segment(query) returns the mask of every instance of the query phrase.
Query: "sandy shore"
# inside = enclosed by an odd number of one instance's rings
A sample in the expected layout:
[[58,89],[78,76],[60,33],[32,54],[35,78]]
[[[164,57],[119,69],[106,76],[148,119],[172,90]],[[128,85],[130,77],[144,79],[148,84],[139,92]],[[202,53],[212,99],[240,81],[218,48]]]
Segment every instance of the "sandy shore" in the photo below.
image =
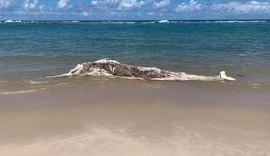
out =
[[168,83],[133,81],[126,80],[116,83],[95,84],[89,85],[45,90],[32,93],[9,95],[0,95],[0,155],[15,156],[44,156],[51,155],[64,156],[69,155],[90,156],[127,156],[174,156],[185,155],[189,156],[230,155],[264,156],[270,154],[270,94],[269,89],[257,89],[234,87],[223,88],[215,87],[206,87],[202,85],[191,85],[184,83]]

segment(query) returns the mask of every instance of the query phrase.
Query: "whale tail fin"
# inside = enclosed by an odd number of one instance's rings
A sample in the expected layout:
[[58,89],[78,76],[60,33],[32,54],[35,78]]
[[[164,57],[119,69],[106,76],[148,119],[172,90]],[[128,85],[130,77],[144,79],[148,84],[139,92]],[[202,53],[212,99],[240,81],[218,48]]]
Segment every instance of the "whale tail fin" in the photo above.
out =
[[237,80],[235,78],[227,76],[225,72],[226,71],[221,71],[219,75],[219,78],[223,80],[233,81]]

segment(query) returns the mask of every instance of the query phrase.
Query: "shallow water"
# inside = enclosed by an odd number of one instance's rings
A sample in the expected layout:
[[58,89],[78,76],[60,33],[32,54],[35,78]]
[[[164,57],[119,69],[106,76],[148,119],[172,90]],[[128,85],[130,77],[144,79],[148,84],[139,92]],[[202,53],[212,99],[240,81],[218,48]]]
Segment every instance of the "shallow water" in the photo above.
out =
[[[238,81],[232,83],[233,85],[262,86],[268,86],[270,81],[270,23],[266,21],[243,22],[225,21],[203,21],[197,22],[192,21],[164,24],[157,24],[141,22],[133,23],[107,23],[95,21],[97,22],[80,22],[73,25],[71,22],[53,23],[22,24],[0,24],[0,89],[1,93],[7,93],[11,91],[39,89],[57,86],[96,82],[105,78],[85,78],[45,79],[46,76],[55,75],[65,73],[78,64],[83,62],[92,61],[103,58],[112,58],[128,64],[143,66],[154,67],[179,72],[185,72],[194,74],[211,75],[217,75],[220,71],[225,70],[229,76],[235,77]],[[225,83],[232,85],[229,81]]]

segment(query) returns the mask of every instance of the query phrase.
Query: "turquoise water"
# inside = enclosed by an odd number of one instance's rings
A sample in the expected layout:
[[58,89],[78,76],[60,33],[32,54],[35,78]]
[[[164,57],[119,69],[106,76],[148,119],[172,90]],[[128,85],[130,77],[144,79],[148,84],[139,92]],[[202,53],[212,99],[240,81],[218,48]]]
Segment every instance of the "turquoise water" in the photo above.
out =
[[[6,90],[18,85],[24,86],[38,84],[40,82],[57,84],[60,80],[44,80],[45,76],[60,74],[65,73],[78,64],[87,61],[92,61],[103,58],[109,58],[118,60],[124,63],[143,66],[158,67],[163,69],[181,72],[186,72],[194,74],[213,75],[217,75],[221,70],[225,70],[227,74],[236,78],[238,83],[266,83],[270,82],[270,22],[213,22],[215,21],[180,22],[160,24],[150,22],[124,23],[120,22],[110,23],[96,22],[79,22],[75,24],[71,22],[45,23],[41,22],[36,24],[22,23],[13,24],[7,23],[0,24],[0,90]],[[64,81],[68,84],[73,78]],[[85,81],[90,81],[93,79],[89,78]]]

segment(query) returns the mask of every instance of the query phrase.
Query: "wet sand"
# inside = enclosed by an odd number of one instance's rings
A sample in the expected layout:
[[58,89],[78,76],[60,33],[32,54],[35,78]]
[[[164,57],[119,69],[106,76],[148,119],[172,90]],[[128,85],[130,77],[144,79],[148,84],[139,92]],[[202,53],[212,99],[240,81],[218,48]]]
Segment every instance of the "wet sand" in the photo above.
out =
[[167,155],[174,156],[184,155],[191,156],[203,155],[207,156],[211,155],[264,156],[270,154],[270,88],[221,87],[207,84],[175,83],[122,80],[113,80],[110,82],[73,87],[57,88],[32,93],[5,95],[0,95],[0,155],[17,156],[42,156],[53,155],[64,156],[69,155],[90,156],[109,156],[113,155],[120,156],[139,156],[163,156]]

